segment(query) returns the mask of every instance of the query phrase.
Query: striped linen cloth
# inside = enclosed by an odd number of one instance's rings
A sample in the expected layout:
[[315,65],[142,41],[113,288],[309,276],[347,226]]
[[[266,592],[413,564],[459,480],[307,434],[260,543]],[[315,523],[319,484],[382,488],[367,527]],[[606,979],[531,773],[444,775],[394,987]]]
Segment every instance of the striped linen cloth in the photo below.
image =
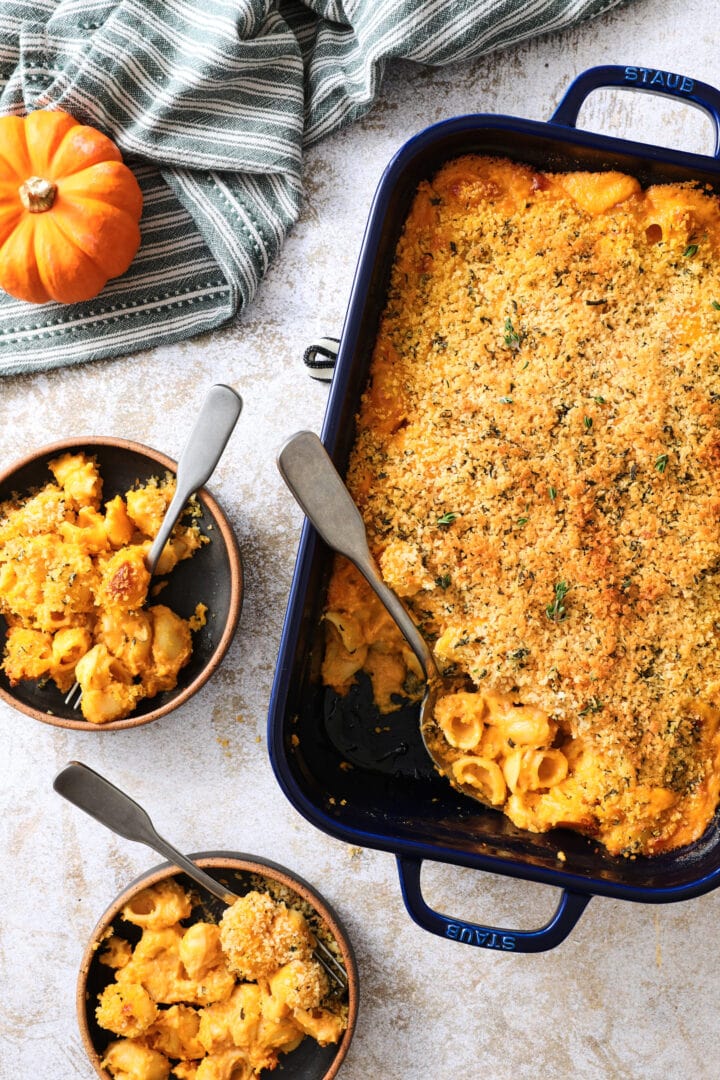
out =
[[364,114],[373,104],[387,58],[401,57],[425,64],[452,65],[604,12],[622,0],[0,0],[0,114],[23,114],[37,108],[62,108],[114,138],[145,194],[141,247],[128,273],[114,280],[92,301],[75,305],[29,305],[0,293],[0,375],[30,372],[120,354],[192,336],[228,321],[249,302],[300,210],[302,149]]

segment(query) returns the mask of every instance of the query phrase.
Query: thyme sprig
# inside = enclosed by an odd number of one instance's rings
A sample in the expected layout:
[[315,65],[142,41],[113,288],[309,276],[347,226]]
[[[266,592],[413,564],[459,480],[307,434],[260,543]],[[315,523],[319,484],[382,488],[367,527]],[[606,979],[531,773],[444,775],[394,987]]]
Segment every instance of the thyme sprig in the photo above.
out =
[[569,590],[568,582],[560,581],[555,584],[554,591],[554,599],[552,603],[548,604],[545,610],[547,617],[553,622],[560,622],[566,618],[566,611],[563,602]]
[[458,512],[449,511],[444,513],[443,515],[437,518],[436,525],[440,527],[447,527],[455,521],[459,515]]
[[512,319],[509,315],[505,320],[504,327],[504,335],[503,340],[505,345],[512,350],[519,351],[525,336],[524,332],[515,330]]

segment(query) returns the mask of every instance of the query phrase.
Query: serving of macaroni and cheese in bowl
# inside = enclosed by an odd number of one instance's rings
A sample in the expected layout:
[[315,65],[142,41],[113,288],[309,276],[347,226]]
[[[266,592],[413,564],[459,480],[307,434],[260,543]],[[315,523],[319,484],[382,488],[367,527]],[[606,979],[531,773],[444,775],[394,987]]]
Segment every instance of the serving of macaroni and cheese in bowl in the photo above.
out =
[[[277,1068],[299,1080],[329,1080],[336,1075],[352,1038],[358,1006],[357,971],[351,945],[335,914],[310,886],[280,866],[252,856],[210,852],[192,858],[239,898],[229,908],[167,863],[148,872],[120,894],[96,926],[82,961],[77,990],[78,1015],[84,1046],[101,1080],[247,1080],[268,1076]],[[318,944],[335,959],[346,976],[342,983],[331,978],[316,957]]]
[[0,663],[0,698],[37,719],[60,726],[93,730],[125,728],[147,723],[179,706],[203,685],[221,661],[238,623],[242,593],[242,568],[234,534],[222,510],[205,489],[189,502],[163,551],[152,577],[144,561],[175,490],[174,461],[155,450],[123,439],[101,437],[55,443],[30,455],[0,475],[0,629],[4,638]]

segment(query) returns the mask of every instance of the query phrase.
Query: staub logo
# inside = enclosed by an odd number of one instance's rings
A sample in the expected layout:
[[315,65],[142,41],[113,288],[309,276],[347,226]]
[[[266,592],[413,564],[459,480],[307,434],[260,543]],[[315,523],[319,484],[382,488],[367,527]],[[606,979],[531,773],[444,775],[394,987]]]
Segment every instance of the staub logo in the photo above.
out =
[[676,90],[682,93],[691,93],[694,87],[694,81],[688,77],[673,73],[659,70],[627,66],[625,70],[625,80],[649,87],[662,87],[672,90]]
[[499,933],[493,930],[475,926],[455,923],[447,923],[446,928],[446,936],[464,943],[474,945],[485,948],[509,951],[514,950],[516,946],[516,940],[515,935]]

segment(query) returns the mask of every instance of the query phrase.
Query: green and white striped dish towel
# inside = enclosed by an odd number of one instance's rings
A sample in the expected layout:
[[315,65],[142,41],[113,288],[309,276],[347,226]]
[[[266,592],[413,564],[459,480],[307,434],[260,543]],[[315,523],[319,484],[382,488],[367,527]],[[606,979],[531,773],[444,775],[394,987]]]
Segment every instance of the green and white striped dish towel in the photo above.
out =
[[398,57],[440,66],[460,62],[607,11],[621,0],[0,0],[0,114],[23,114],[37,108],[62,108],[113,137],[139,181],[144,195],[141,247],[128,273],[110,282],[95,300],[75,305],[29,305],[0,293],[0,374],[31,372],[132,351],[189,337],[228,321],[249,302],[300,210],[302,149],[362,115],[372,106],[387,58]]

